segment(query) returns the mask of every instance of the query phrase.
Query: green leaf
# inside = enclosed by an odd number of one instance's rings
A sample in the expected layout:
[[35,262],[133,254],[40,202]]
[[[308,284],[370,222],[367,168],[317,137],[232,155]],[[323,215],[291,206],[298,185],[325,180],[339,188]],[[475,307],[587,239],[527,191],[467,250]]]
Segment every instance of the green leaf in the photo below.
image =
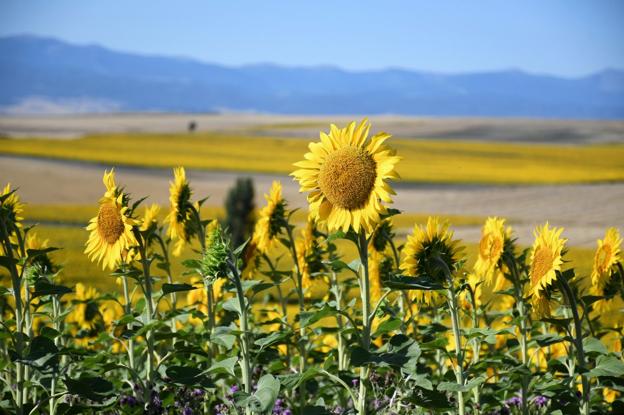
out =
[[227,358],[217,362],[212,365],[206,372],[213,373],[225,373],[230,375],[235,376],[234,368],[238,360],[238,357],[230,357],[232,358]]
[[241,311],[239,300],[235,297],[234,297],[227,300],[222,303],[222,308],[225,310],[237,313],[238,315],[242,315],[242,309]]
[[215,333],[211,336],[210,340],[211,342],[224,347],[228,350],[231,350],[235,341],[236,341],[236,336],[233,335],[228,333]]
[[315,323],[324,318],[336,315],[337,310],[326,303],[322,308],[316,311],[308,312],[310,311],[305,311],[299,314],[300,323],[302,327],[306,327],[311,325]]
[[586,353],[594,353],[602,355],[608,354],[608,351],[606,347],[599,339],[592,337],[587,337],[583,339],[583,348]]
[[287,338],[290,334],[289,332],[277,331],[272,333],[267,336],[258,339],[253,343],[263,348]]
[[163,295],[165,295],[176,292],[182,292],[189,291],[197,289],[197,288],[192,285],[184,283],[185,284],[173,284],[165,283],[162,285],[162,289]]
[[545,347],[549,346],[553,344],[559,343],[565,340],[565,338],[559,335],[553,334],[544,334],[542,335],[532,336],[534,337],[532,338],[536,340],[540,347]]
[[188,386],[198,384],[201,377],[202,371],[195,367],[175,366],[171,366],[166,369],[166,375],[170,378],[172,382]]
[[396,290],[438,290],[445,289],[445,286],[439,282],[432,279],[430,277],[424,276],[415,277],[398,275],[400,276],[394,276],[390,279],[384,282],[383,286]]
[[624,377],[624,364],[619,358],[614,355],[602,355],[597,357],[595,368],[586,373],[586,376],[591,377],[600,377],[604,376],[613,377]]
[[72,289],[62,285],[56,285],[48,282],[44,280],[39,280],[35,282],[35,289],[31,296],[34,298],[41,296],[50,295],[56,295],[61,296],[72,292]]
[[51,247],[47,247],[49,248],[39,249],[27,249],[27,257],[30,259],[36,258],[36,257],[48,254],[49,253],[54,251],[59,250],[59,248]]
[[76,395],[95,401],[100,402],[113,392],[113,384],[110,382],[100,377],[90,377],[84,376],[76,379],[66,378],[65,377],[64,382],[67,387],[69,393]]
[[373,337],[377,337],[384,333],[390,332],[396,330],[400,328],[402,324],[402,320],[397,318],[392,318],[382,322],[378,327],[374,334],[373,333]]
[[257,391],[252,395],[257,399],[260,404],[259,409],[263,414],[272,411],[280,390],[280,381],[268,373],[260,378],[257,385]]
[[410,396],[410,400],[418,406],[430,409],[436,409],[440,410],[444,409],[453,408],[454,404],[450,402],[446,394],[435,390],[429,390],[417,387],[413,390],[413,394]]
[[438,391],[459,392],[467,392],[480,385],[485,381],[485,377],[477,377],[463,385],[453,382],[440,382],[437,387]]

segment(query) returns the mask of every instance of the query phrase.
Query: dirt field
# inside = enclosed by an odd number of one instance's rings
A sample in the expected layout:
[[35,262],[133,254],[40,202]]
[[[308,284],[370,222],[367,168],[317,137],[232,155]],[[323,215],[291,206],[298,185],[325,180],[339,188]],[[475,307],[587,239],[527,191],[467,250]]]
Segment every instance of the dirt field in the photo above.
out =
[[[31,137],[35,136],[73,138],[92,133],[127,132],[159,132],[173,133],[186,131],[190,120],[196,121],[198,131],[242,132],[260,135],[318,138],[318,130],[326,130],[330,122],[344,124],[362,116],[298,116],[243,114],[95,114],[91,115],[26,116],[0,116],[0,137]],[[522,142],[573,144],[624,142],[624,121],[540,120],[516,118],[451,118],[384,116],[372,116],[371,120],[375,129],[387,131],[398,137],[446,138]]]
[[[531,232],[535,225],[548,221],[553,225],[566,227],[565,235],[573,246],[595,247],[595,239],[602,237],[606,228],[610,226],[624,227],[624,183],[610,184],[551,186],[465,186],[443,185],[416,185],[398,184],[395,207],[408,212],[483,216],[496,215],[510,218],[522,244],[530,244],[532,240]],[[0,183],[10,182],[19,187],[20,195],[25,202],[36,204],[95,204],[102,195],[101,177],[105,167],[92,164],[0,156]],[[117,168],[117,178],[134,197],[150,195],[148,202],[168,204],[168,182],[172,178],[169,170],[151,169]],[[221,205],[229,189],[240,174],[202,171],[189,171],[188,175],[197,196],[210,196],[209,204]],[[288,176],[254,175],[258,206],[264,204],[262,194],[268,190],[273,179],[281,180],[284,187],[284,195],[293,207],[305,207],[305,197],[299,193],[297,185]],[[456,227],[456,236],[471,242],[478,242],[480,230],[477,226]]]

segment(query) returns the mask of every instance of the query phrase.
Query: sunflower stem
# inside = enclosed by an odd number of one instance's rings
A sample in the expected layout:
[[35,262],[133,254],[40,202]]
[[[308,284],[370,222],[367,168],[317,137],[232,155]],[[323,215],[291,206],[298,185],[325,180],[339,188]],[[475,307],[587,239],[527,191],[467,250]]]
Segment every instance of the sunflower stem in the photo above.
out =
[[[449,307],[451,315],[453,332],[455,344],[456,365],[455,368],[456,380],[459,385],[464,386],[465,380],[463,370],[463,352],[461,342],[461,338],[459,318],[459,313],[456,294],[452,280],[449,275],[449,282],[448,295]],[[461,390],[457,392],[458,404],[458,411],[459,415],[464,415],[465,411],[465,406],[463,393]]]
[[[145,324],[151,324],[154,313],[154,307],[152,297],[152,285],[150,273],[150,262],[147,258],[147,248],[145,244],[146,241],[142,238],[139,238],[139,246],[141,257],[141,262],[143,270],[144,284],[144,292],[147,305],[147,312]],[[148,355],[146,369],[149,386],[143,390],[146,395],[145,403],[148,404],[150,397],[150,389],[153,385],[153,381],[155,357],[152,331],[150,327],[146,334],[146,339]]]
[[[5,220],[1,220],[2,228],[2,236],[5,254],[9,259],[10,268],[15,306],[16,332],[16,351],[18,356],[22,357],[24,347],[23,340],[23,322],[21,290],[21,278],[14,261],[13,251],[10,240],[10,234]],[[19,362],[15,362],[16,372],[16,393],[15,397],[18,415],[23,415],[24,393],[24,365]]]
[[[361,338],[363,348],[368,354],[370,347],[370,327],[371,319],[369,318],[370,308],[370,289],[368,259],[368,244],[365,232],[360,231],[358,235],[358,247],[362,270],[359,281],[362,305],[362,334]],[[359,385],[359,391],[357,407],[357,411],[359,415],[365,415],[367,408],[367,387],[366,382],[369,374],[370,366],[367,365],[360,368]]]
[[[516,264],[515,258],[511,258],[504,256],[504,260],[507,264],[511,272],[513,284],[516,307],[519,315],[519,322],[521,354],[522,363],[525,369],[529,370],[528,363],[528,346],[527,325],[527,321],[524,303],[522,283],[520,279]],[[528,397],[529,375],[525,374],[522,376],[521,393],[521,407],[523,415],[528,415]]]
[[[132,305],[130,297],[129,290],[128,280],[126,276],[122,274],[121,278],[122,280],[124,299],[124,306],[126,315],[130,315],[132,312]],[[135,370],[134,353],[134,341],[131,337],[129,340],[128,338],[127,350],[129,363],[129,367],[134,371]],[[127,327],[130,332],[132,329],[132,324],[128,322]],[[125,271],[125,263],[122,267],[122,271],[126,272]]]
[[[295,286],[297,293],[300,316],[305,311],[304,294],[302,284],[302,275],[297,258],[296,248],[292,232],[292,227],[290,224],[286,223],[285,227],[288,235],[290,251],[295,265],[296,275],[296,282]],[[299,342],[298,342],[300,354],[299,359],[299,370],[302,375],[305,371],[306,355],[305,340],[305,327],[300,324],[299,332],[300,336]],[[300,395],[300,406],[302,411],[305,404],[305,382],[302,382],[299,389]]]
[[[578,306],[575,297],[569,284],[565,277],[559,274],[557,280],[571,310],[574,323],[574,332],[573,343],[576,349],[578,362],[581,369],[585,369],[586,365],[583,344],[582,324],[578,312]],[[587,377],[583,374],[581,374],[583,404],[581,408],[581,414],[590,415],[590,385]]]
[[[241,333],[240,340],[240,346],[242,358],[242,362],[241,366],[244,389],[245,393],[249,394],[252,392],[251,377],[251,369],[249,351],[249,336],[247,324],[248,322],[248,309],[242,286],[240,273],[236,265],[236,261],[230,256],[228,263],[232,276],[232,281],[235,285],[240,311],[239,325]],[[248,415],[252,414],[250,408],[246,407],[244,412]]]

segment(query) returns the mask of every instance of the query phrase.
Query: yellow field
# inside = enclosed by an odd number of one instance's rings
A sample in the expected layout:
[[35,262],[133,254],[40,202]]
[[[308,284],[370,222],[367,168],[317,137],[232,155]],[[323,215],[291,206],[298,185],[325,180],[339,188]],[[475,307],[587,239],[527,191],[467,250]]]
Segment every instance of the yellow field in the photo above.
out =
[[[394,138],[392,145],[403,158],[399,170],[404,181],[447,183],[486,183],[531,184],[624,181],[624,145],[561,146],[416,139],[402,139]],[[288,173],[293,170],[292,163],[301,159],[307,145],[307,140],[298,139],[226,135],[207,133],[189,135],[133,134],[94,135],[75,140],[33,139],[0,140],[0,153],[99,162],[111,165],[162,167],[184,166],[188,168],[275,173]]]

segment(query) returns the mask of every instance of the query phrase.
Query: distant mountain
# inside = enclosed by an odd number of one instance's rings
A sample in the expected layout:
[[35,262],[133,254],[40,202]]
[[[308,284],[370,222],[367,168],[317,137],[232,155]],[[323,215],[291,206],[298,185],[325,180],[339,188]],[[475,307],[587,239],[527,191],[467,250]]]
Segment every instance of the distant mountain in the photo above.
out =
[[624,118],[624,70],[608,70],[584,77],[573,79],[526,73],[518,70],[459,74],[442,74],[396,69],[351,72],[332,67],[284,67],[273,65],[257,65],[230,67],[174,57],[147,56],[113,51],[99,46],[79,46],[52,39],[32,36],[0,37],[0,110],[5,112],[70,111],[163,111],[186,112],[243,111],[308,114],[377,114],[384,113],[418,115],[491,116],[620,119]]

